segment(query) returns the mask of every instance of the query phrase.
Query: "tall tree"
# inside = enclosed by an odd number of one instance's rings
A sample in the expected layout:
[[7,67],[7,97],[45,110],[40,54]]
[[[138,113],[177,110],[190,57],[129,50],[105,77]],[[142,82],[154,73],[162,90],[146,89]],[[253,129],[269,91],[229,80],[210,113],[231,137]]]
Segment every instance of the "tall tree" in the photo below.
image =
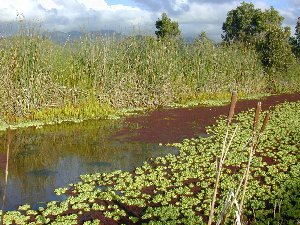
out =
[[288,41],[291,33],[289,27],[284,28],[277,26],[270,26],[266,32],[265,36],[263,41],[257,44],[257,49],[261,56],[261,60],[266,69],[274,71],[286,71],[291,64],[294,63],[294,56],[292,52],[292,49]]
[[280,26],[284,18],[272,7],[268,10],[263,11],[260,9],[256,9],[252,3],[248,3],[242,2],[240,6],[228,12],[226,20],[223,24],[222,28],[224,34],[222,37],[224,41],[236,41],[248,43],[248,42],[252,43],[256,41],[256,38],[260,38],[263,33],[267,31],[268,27],[273,25]]
[[295,29],[295,34],[298,44],[300,44],[300,17],[298,17],[298,19]]
[[179,28],[178,22],[173,21],[168,17],[166,13],[162,13],[161,18],[161,19],[159,18],[156,22],[156,27],[157,31],[155,31],[156,36],[161,39],[176,37],[180,35],[181,33],[180,29]]
[[209,46],[213,47],[214,45],[213,41],[210,39],[209,38],[206,33],[207,32],[202,31],[204,32],[202,32],[197,36],[199,37],[196,37],[194,41],[194,45],[199,46]]
[[272,7],[267,10],[256,9],[252,3],[248,3],[242,2],[240,6],[228,12],[226,20],[223,24],[223,29],[224,35],[221,36],[225,42],[240,42],[249,45],[254,46],[261,58],[261,60],[267,71],[287,70],[289,64],[293,63],[294,59],[291,47],[289,43],[290,31],[289,27],[282,27],[282,21],[285,19]]
[[226,41],[246,41],[246,37],[247,38],[254,35],[253,34],[259,32],[257,31],[261,29],[259,21],[261,20],[261,11],[255,9],[253,4],[251,3],[247,3],[243,2],[242,4],[235,9],[232,10],[227,13],[227,17],[225,22],[224,22],[222,27],[224,35],[222,35],[223,40]]
[[290,43],[292,47],[294,54],[298,57],[300,57],[300,17],[298,17],[298,19],[295,29],[295,36],[291,37],[290,39]]

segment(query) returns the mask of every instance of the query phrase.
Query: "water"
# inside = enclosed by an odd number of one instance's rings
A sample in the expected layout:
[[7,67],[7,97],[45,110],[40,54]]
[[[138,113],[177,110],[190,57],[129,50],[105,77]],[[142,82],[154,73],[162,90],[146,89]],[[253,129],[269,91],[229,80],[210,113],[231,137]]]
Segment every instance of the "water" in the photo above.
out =
[[[54,200],[63,200],[53,192],[55,188],[64,187],[79,180],[79,175],[84,174],[98,172],[107,172],[119,169],[129,171],[140,165],[146,160],[151,157],[162,156],[170,153],[175,154],[179,151],[175,148],[137,142],[129,142],[121,137],[113,139],[113,135],[126,126],[121,120],[100,120],[98,121],[86,121],[82,123],[66,123],[58,125],[49,126],[39,129],[31,128],[21,129],[14,131],[11,146],[8,183],[6,196],[5,209],[10,210],[16,209],[20,205],[27,203],[36,208],[43,206],[46,202]],[[5,135],[3,132],[0,136],[0,204],[2,204],[2,197],[4,188],[6,148],[5,145]]]
[[[7,192],[6,210],[16,209],[18,205],[29,203],[35,208],[42,206],[48,201],[61,199],[53,193],[55,188],[64,187],[79,180],[79,175],[97,172],[107,172],[119,169],[129,171],[140,165],[148,158],[165,155],[169,153],[174,154],[178,153],[178,149],[169,147],[160,146],[156,144],[147,144],[142,142],[177,142],[187,137],[205,136],[204,127],[213,124],[216,118],[221,114],[225,115],[228,111],[229,106],[219,107],[199,107],[191,109],[174,109],[154,111],[148,115],[131,118],[127,124],[120,120],[110,120],[88,121],[79,124],[69,123],[45,127],[41,129],[27,128],[14,131],[11,149],[11,155],[9,163],[9,178]],[[0,132],[0,205],[2,200],[5,172],[5,134]],[[268,97],[262,101],[265,108],[285,101],[298,101],[300,94],[296,93]],[[257,100],[238,101],[236,112],[256,106]]]

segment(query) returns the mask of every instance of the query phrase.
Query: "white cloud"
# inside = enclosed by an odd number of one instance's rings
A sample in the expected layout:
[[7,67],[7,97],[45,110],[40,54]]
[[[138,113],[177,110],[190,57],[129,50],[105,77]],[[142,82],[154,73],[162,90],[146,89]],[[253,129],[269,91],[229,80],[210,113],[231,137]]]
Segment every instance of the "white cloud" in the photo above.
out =
[[108,5],[105,0],[78,0],[79,3],[83,5],[88,9],[99,10],[107,9],[108,7]]
[[63,9],[63,6],[56,3],[51,0],[37,0],[37,3],[42,7],[47,10],[56,9]]
[[[197,35],[202,31],[206,31],[209,36],[215,39],[220,39],[222,32],[222,24],[225,20],[228,11],[237,7],[243,1],[235,0],[137,0],[133,0],[134,5],[122,4],[122,0],[117,4],[110,4],[105,0],[10,0],[0,0],[0,22],[16,21],[16,17],[18,13],[22,13],[26,20],[38,20],[42,22],[43,27],[49,30],[60,30],[64,31],[79,30],[82,26],[87,30],[113,29],[118,32],[121,31],[131,33],[133,26],[138,27],[142,30],[150,31],[154,35],[155,22],[162,12],[167,12],[171,19],[178,21],[183,34],[186,36],[193,36]],[[284,8],[277,9],[286,19],[283,25],[288,25],[294,28],[300,13],[300,7],[299,0],[287,0],[284,5]],[[270,2],[278,0],[253,0],[255,7],[266,9],[270,7]]]
[[83,27],[87,30],[116,29],[117,31],[121,30],[131,32],[133,26],[143,26],[143,24],[149,24],[149,22],[153,20],[152,16],[152,12],[136,7],[122,4],[108,5],[105,0],[66,0],[62,1],[58,0],[16,0],[12,1],[0,0],[0,22],[16,21],[17,13],[24,15],[26,21],[36,20],[41,21],[43,27],[49,30],[60,30],[65,31],[78,30]]
[[175,0],[173,4],[172,5],[173,10],[178,11],[184,9],[184,7],[188,4],[188,0]]
[[1,10],[0,19],[2,21],[6,21],[15,20],[17,15],[17,14],[32,15],[37,16],[36,10],[37,6],[36,4],[32,4],[32,1],[30,0],[19,0],[9,1],[1,0],[0,3],[1,7],[0,5]]
[[189,9],[174,17],[175,20],[178,20],[184,35],[189,36],[195,36],[199,35],[202,31],[206,32],[210,38],[217,40],[221,40],[222,28],[222,23],[226,20],[227,12],[239,5],[235,2],[225,2],[221,4],[212,4],[207,2],[201,3],[195,2],[189,3]]
[[259,8],[263,10],[269,9],[271,5],[266,2],[266,1],[261,0],[257,0],[252,3],[255,5],[255,8]]

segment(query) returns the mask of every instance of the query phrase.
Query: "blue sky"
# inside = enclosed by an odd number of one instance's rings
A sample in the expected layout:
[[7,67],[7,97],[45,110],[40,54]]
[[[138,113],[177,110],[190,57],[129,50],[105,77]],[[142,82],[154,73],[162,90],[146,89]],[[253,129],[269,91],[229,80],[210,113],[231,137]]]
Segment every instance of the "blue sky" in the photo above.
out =
[[[119,0],[21,0],[0,0],[0,24],[11,23],[16,22],[17,14],[22,14],[26,21],[34,21],[40,24],[45,30],[68,31],[84,29],[91,30],[112,29],[118,32],[129,34],[133,32],[140,32],[150,34],[154,34],[155,28],[155,22],[162,12],[166,12],[174,20],[178,22],[184,36],[189,37],[194,37],[204,31],[213,39],[219,40],[222,33],[222,24],[225,20],[228,11],[237,7],[243,1],[231,0]],[[252,3],[258,8],[267,9],[272,5],[285,17],[284,26],[291,26],[293,34],[297,19],[300,15],[300,0],[253,0]]]
[[282,0],[281,1],[277,0],[266,0],[266,3],[273,6],[277,8],[283,8],[288,5],[287,3],[289,2]]
[[107,0],[106,2],[111,5],[116,4],[131,5],[135,5],[135,2],[131,0],[121,0],[123,1],[117,0]]

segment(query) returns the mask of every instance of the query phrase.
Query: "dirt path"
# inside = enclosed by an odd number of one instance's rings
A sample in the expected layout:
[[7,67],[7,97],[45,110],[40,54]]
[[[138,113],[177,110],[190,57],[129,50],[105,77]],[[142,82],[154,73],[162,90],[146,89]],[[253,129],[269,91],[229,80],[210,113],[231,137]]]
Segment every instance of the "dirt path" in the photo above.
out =
[[[229,107],[227,104],[226,106],[204,107],[187,108],[165,109],[153,111],[146,115],[142,115],[126,119],[126,123],[131,124],[136,124],[138,128],[137,129],[133,129],[128,126],[113,136],[115,138],[128,141],[136,141],[148,143],[169,143],[178,142],[186,138],[198,137],[200,135],[205,133],[205,127],[213,124],[220,115],[227,115]],[[273,106],[286,101],[291,102],[300,101],[300,91],[299,93],[276,95],[267,97],[261,100],[242,100],[237,102],[236,113],[250,109],[255,107],[258,101],[262,101],[262,109],[266,110]]]

